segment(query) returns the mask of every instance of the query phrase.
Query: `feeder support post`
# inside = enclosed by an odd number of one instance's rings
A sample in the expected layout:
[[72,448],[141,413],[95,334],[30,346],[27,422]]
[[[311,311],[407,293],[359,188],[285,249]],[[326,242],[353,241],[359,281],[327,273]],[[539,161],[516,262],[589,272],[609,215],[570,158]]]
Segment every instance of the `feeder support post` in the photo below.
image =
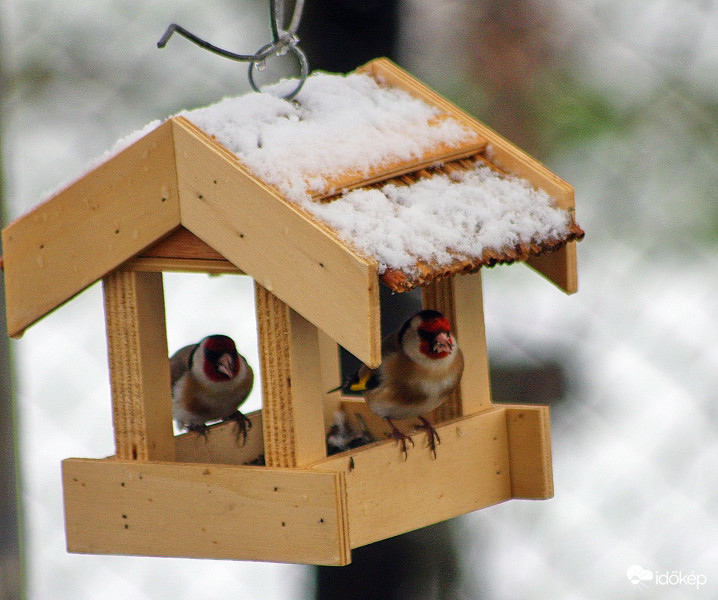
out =
[[258,283],[255,284],[258,331],[263,391],[263,427],[266,465],[280,467],[300,467],[326,457],[323,393],[321,372],[320,333],[316,327]]
[[103,284],[115,438],[117,458],[125,460],[152,460],[175,461],[175,449],[172,421],[170,372],[166,337],[164,298],[161,273],[117,270],[104,277]]

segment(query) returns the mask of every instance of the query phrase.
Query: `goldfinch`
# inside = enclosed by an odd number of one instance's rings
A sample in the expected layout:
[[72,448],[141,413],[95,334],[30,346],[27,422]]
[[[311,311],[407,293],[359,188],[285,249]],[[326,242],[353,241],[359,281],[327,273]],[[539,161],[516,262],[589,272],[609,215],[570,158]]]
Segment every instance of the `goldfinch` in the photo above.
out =
[[418,427],[426,430],[428,437],[428,447],[436,458],[436,444],[441,442],[438,434],[430,421],[423,416],[438,407],[459,385],[464,366],[463,354],[451,332],[449,321],[442,313],[434,310],[422,310],[410,318],[398,329],[382,340],[382,362],[378,368],[370,369],[364,365],[339,388],[346,392],[360,392],[364,398],[372,412],[385,419],[391,428],[391,433],[387,435],[399,443],[405,459],[407,458],[407,441],[414,445],[412,438],[399,430],[391,420],[397,419],[418,418],[421,423]]
[[253,371],[243,356],[237,352],[234,341],[228,336],[216,334],[205,337],[198,343],[183,347],[170,357],[173,410],[173,417],[179,428],[207,435],[207,423],[213,421],[235,421],[244,444],[252,422],[238,410],[252,390],[254,376]]

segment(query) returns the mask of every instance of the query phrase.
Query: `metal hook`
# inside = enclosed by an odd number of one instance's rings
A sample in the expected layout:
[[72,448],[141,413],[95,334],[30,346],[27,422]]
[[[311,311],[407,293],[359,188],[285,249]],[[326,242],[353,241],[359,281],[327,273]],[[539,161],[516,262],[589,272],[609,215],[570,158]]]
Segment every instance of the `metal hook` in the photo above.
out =
[[253,90],[261,92],[254,79],[254,68],[260,70],[260,66],[269,58],[282,55],[289,51],[293,53],[299,64],[300,70],[299,83],[291,93],[282,97],[290,101],[298,94],[307,78],[309,71],[308,59],[302,50],[298,47],[299,40],[296,34],[300,23],[304,0],[296,0],[290,25],[287,30],[283,30],[283,0],[270,0],[270,16],[273,41],[263,46],[254,54],[240,54],[231,52],[212,44],[190,32],[178,24],[171,23],[157,44],[158,48],[164,48],[172,35],[176,32],[202,48],[229,59],[239,61],[250,62],[248,73],[249,82]]

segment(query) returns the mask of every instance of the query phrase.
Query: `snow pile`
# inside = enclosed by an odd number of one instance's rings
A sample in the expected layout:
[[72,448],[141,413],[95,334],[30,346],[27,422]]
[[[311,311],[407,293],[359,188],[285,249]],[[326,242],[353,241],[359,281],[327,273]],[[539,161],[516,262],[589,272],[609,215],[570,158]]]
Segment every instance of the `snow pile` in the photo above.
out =
[[227,98],[214,105],[180,113],[231,151],[258,177],[277,188],[289,199],[299,203],[312,193],[332,193],[325,175],[336,175],[349,171],[368,174],[370,170],[393,161],[403,162],[423,156],[425,152],[441,143],[453,147],[477,138],[477,134],[450,118],[436,118],[441,111],[399,89],[380,86],[370,75],[354,73],[345,75],[317,72],[309,76],[296,101],[288,101],[270,93],[279,91],[286,81],[270,87],[266,93],[258,94],[253,92],[239,97]]
[[527,181],[519,178],[502,176],[486,165],[478,165],[472,170],[421,179],[409,186],[388,184],[378,189],[356,189],[329,203],[304,202],[303,206],[319,219],[334,229],[342,240],[379,261],[381,274],[389,267],[410,273],[414,272],[417,260],[441,265],[449,263],[457,257],[480,258],[484,249],[499,250],[521,244],[566,238],[571,217],[568,212],[555,207],[553,199],[543,191],[534,189]]
[[[570,214],[555,207],[551,198],[522,179],[502,176],[485,166],[477,166],[474,170],[424,178],[408,186],[388,184],[379,189],[356,189],[327,204],[313,200],[312,195],[334,193],[329,179],[348,173],[366,175],[383,166],[410,161],[423,156],[438,145],[453,147],[478,139],[477,134],[430,105],[400,89],[380,86],[370,75],[354,73],[347,75],[316,72],[308,78],[296,100],[288,101],[280,96],[286,86],[294,86],[295,80],[284,80],[264,92],[228,98],[210,106],[179,113],[234,153],[257,176],[336,231],[339,238],[359,252],[376,259],[382,274],[388,267],[415,274],[417,261],[443,266],[459,258],[479,259],[485,249],[498,251],[521,244],[563,239],[569,234]],[[128,146],[160,124],[156,121],[120,140],[104,159]]]
[[345,194],[330,203],[313,202],[310,194],[331,192],[326,176],[354,170],[367,175],[371,169],[392,162],[413,160],[438,144],[457,145],[477,136],[452,118],[436,119],[440,111],[400,89],[381,87],[370,75],[316,73],[309,77],[296,101],[288,101],[270,93],[244,95],[181,114],[233,152],[256,176],[278,188],[285,196],[334,229],[343,241],[379,262],[381,273],[390,267],[412,273],[418,260],[442,265],[451,262],[458,254],[469,258],[480,257],[485,248],[496,250],[524,243],[564,237],[568,232],[569,214],[554,207],[551,198],[517,178],[500,176],[487,167],[420,180],[409,186],[386,185],[380,189],[359,189]]

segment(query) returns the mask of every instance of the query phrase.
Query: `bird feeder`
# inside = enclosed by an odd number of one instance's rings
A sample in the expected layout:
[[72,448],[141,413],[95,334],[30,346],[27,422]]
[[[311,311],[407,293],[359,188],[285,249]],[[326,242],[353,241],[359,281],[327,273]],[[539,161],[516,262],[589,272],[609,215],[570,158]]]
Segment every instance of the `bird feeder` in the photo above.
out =
[[[377,260],[356,248],[272,182],[254,172],[240,156],[184,116],[170,118],[2,231],[8,328],[13,337],[98,280],[103,284],[116,454],[107,458],[67,458],[62,464],[67,545],[69,552],[251,560],[336,565],[349,564],[352,549],[511,499],[547,499],[553,492],[548,406],[492,404],[485,337],[480,266],[523,260],[569,294],[577,290],[575,242],[584,234],[573,221],[573,188],[526,154],[383,58],[358,69],[385,88],[420,99],[436,112],[431,127],[451,120],[471,134],[457,144],[438,141],[405,159],[325,175],[324,190],[313,190],[313,202],[326,203],[346,191],[386,185],[409,186],[438,174],[454,174],[480,163],[499,173],[517,176],[548,195],[569,215],[567,232],[557,237],[485,251],[478,256],[457,255],[447,264],[418,261],[413,269],[381,268]],[[173,435],[162,272],[240,273],[255,280],[263,410],[248,415],[254,425],[244,446],[238,444],[230,424],[213,425],[206,440],[195,433]],[[392,440],[382,439],[387,424],[367,410],[362,400],[325,393],[340,381],[339,345],[371,367],[381,362],[379,285],[401,292],[421,286],[424,307],[439,309],[449,317],[467,362],[459,390],[431,415],[441,439],[436,458],[418,441],[406,460]],[[333,411],[341,407],[350,415],[361,415],[378,441],[328,457],[325,442]]]

